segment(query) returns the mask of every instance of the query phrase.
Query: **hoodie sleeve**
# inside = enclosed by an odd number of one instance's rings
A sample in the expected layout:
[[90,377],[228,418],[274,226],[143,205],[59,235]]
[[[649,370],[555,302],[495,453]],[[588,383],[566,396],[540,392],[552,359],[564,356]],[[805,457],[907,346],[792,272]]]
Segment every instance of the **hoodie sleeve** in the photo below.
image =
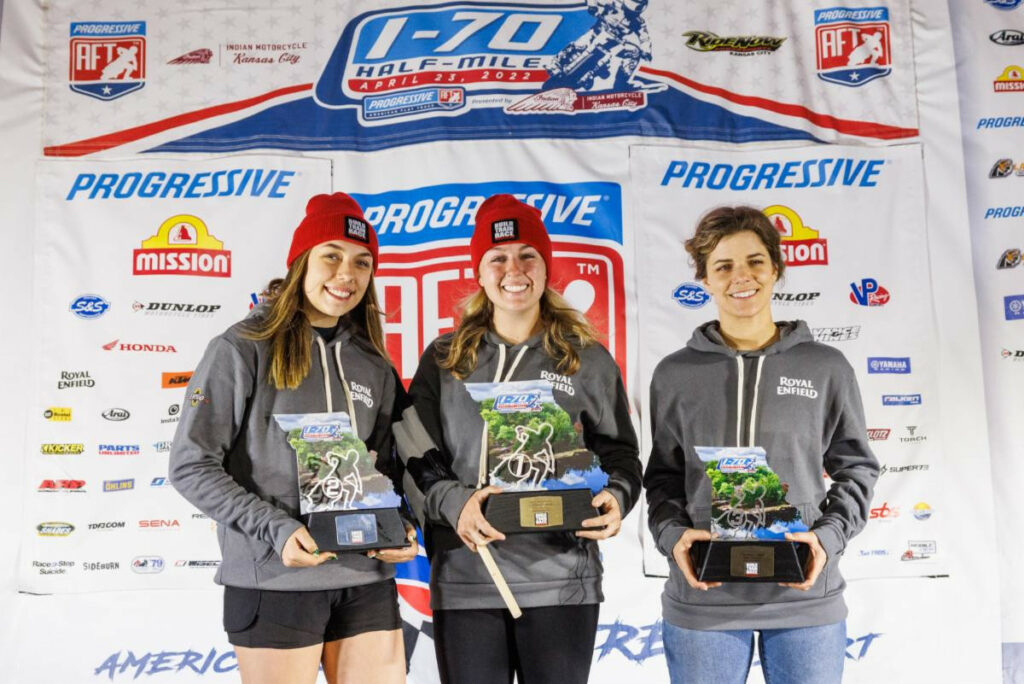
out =
[[172,444],[169,460],[169,477],[173,486],[198,509],[220,524],[232,527],[271,546],[280,555],[286,541],[302,524],[285,512],[242,487],[225,469],[225,459],[248,417],[248,408],[256,383],[255,363],[248,363],[236,346],[222,336],[211,341],[188,386],[180,420]]
[[843,551],[846,545],[866,524],[875,483],[879,473],[879,465],[868,444],[862,401],[853,367],[843,358],[841,370],[832,382],[829,412],[834,424],[830,420],[831,436],[826,435],[827,447],[824,457],[824,468],[833,482],[821,506],[822,514],[815,522],[812,527],[830,558]]
[[585,382],[588,391],[601,393],[595,397],[601,416],[594,424],[585,424],[584,439],[586,446],[598,456],[602,468],[609,477],[607,488],[616,498],[623,518],[630,512],[640,496],[642,467],[639,457],[638,441],[631,421],[627,397],[619,370],[610,354],[603,350],[602,358],[609,368],[609,373],[603,373],[599,382]]
[[677,402],[673,400],[673,394],[681,389],[678,385],[673,386],[664,379],[668,372],[662,363],[655,371],[650,391],[650,403],[652,447],[643,482],[647,495],[649,528],[657,547],[662,554],[671,558],[673,548],[686,529],[693,527],[693,523],[686,509],[685,457],[687,445],[678,435],[678,428],[682,417],[677,415]]
[[452,457],[445,447],[441,409],[440,385],[442,369],[437,365],[435,344],[430,345],[423,354],[410,387],[412,405],[403,415],[401,425],[396,434],[399,440],[399,449],[409,474],[422,495],[423,516],[430,522],[441,522],[455,528],[463,508],[476,489],[463,485],[452,470]]

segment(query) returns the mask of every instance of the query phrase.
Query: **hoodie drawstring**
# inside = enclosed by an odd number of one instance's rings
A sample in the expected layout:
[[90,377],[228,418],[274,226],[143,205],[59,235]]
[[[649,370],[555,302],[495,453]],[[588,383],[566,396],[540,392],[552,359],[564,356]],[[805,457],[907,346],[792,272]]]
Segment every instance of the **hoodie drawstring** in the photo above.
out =
[[319,335],[314,332],[314,338],[318,345],[321,361],[321,367],[324,384],[325,393],[327,405],[327,413],[333,412],[333,404],[328,371],[328,363],[325,345]]
[[[753,447],[754,443],[758,395],[765,355],[758,356],[748,431],[748,446]],[[742,355],[736,354],[736,359],[738,370],[737,413],[736,436],[736,446],[741,447],[744,384],[744,364]]]
[[[337,371],[345,396],[352,434],[358,437],[358,426],[351,392],[345,377],[340,355],[340,344],[335,344],[334,349],[334,357]],[[319,348],[328,413],[333,413],[333,399],[330,385],[326,347],[320,336],[314,333],[315,339]]]

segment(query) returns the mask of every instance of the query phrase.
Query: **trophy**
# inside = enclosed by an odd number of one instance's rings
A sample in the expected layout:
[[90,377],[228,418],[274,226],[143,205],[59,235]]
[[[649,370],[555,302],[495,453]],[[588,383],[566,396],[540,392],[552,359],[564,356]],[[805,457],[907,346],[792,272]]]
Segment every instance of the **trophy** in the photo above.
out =
[[489,496],[484,504],[483,514],[495,528],[506,534],[530,532],[582,530],[582,521],[600,514],[591,504],[594,494],[605,486],[607,479],[595,454],[586,449],[582,440],[582,426],[554,401],[551,382],[543,380],[496,383],[466,383],[467,390],[478,404],[485,424],[481,457],[488,483],[502,488],[502,493]]
[[297,465],[300,517],[320,549],[340,552],[403,547],[409,545],[404,524],[398,510],[401,500],[394,490],[392,480],[376,469],[376,457],[353,431],[348,413],[337,412],[312,414],[274,414],[275,421],[287,434],[287,441],[294,451]]
[[804,582],[804,569],[809,553],[809,546],[805,543],[786,540],[785,533],[808,531],[798,508],[789,504],[785,498],[788,487],[768,465],[765,450],[760,447],[698,447],[694,448],[705,467],[705,472],[711,483],[711,541],[695,542],[689,549],[698,580],[713,582]]

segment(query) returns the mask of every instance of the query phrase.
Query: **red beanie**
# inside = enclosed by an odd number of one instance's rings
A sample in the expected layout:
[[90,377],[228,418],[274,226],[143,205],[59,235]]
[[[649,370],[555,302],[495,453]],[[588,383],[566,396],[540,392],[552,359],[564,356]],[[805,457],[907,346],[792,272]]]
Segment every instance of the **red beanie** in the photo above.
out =
[[475,228],[470,245],[471,256],[474,269],[478,271],[480,262],[485,252],[494,246],[504,243],[524,243],[536,249],[544,260],[548,273],[549,281],[552,268],[552,253],[550,240],[538,209],[522,202],[507,193],[492,196],[483,202],[477,211],[475,219]]
[[366,221],[362,210],[356,201],[345,193],[337,192],[330,195],[324,194],[315,195],[307,203],[306,216],[295,230],[287,259],[287,266],[290,267],[293,261],[305,251],[321,243],[333,240],[341,240],[351,242],[367,248],[372,256],[374,273],[378,266],[378,240],[373,227]]

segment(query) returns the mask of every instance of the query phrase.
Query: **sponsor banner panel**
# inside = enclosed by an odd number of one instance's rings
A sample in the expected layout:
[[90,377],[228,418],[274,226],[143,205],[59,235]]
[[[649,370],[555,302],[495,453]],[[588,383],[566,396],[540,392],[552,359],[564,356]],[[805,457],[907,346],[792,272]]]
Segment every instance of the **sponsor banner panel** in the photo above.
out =
[[49,161],[41,163],[36,237],[36,347],[29,437],[24,457],[26,501],[19,580],[22,591],[51,592],[136,588],[206,586],[220,561],[212,522],[180,497],[167,482],[167,460],[182,401],[210,401],[201,393],[185,396],[184,390],[210,339],[247,314],[254,297],[271,277],[283,275],[289,237],[310,195],[330,190],[331,161],[254,155],[201,161],[145,160],[118,162]]
[[[277,7],[235,9],[207,0],[182,7],[140,5],[128,19],[113,0],[92,3],[87,13],[70,0],[59,0],[47,13],[48,66],[55,77],[47,82],[45,154],[75,156],[115,148],[185,152],[223,152],[254,148],[372,150],[443,139],[542,138],[593,138],[634,135],[732,142],[795,140],[902,140],[918,136],[909,1],[844,3],[816,0],[794,8],[763,2],[725,19],[717,0],[692,1],[682,13],[670,3],[626,0],[469,2],[347,0],[324,12],[284,12]],[[1009,92],[1019,85],[1019,73],[1011,69],[996,80]],[[187,30],[196,11],[203,11],[204,30],[200,35]]]
[[1024,243],[1024,147],[1021,143],[1024,126],[1024,55],[1024,17],[1020,1],[985,0],[984,6],[950,5],[958,54],[957,69],[961,92],[960,111],[964,126],[965,173],[983,364],[999,551],[999,568],[1004,642],[1024,642],[1024,591],[1019,580],[1024,570],[1024,552],[1018,543],[1019,529],[1015,515],[997,512],[1014,510],[1018,496],[1014,483],[1024,476],[1024,446],[1019,438],[1020,408],[1024,403],[1024,275],[1020,256]]
[[[639,329],[662,331],[638,341],[640,383],[646,384],[659,360],[684,345],[695,327],[718,316],[709,291],[696,279],[683,246],[703,213],[717,206],[747,204],[762,210],[780,233],[787,270],[773,293],[772,310],[776,320],[806,319],[816,339],[841,350],[855,370],[863,397],[870,444],[886,470],[877,484],[871,516],[864,531],[847,548],[843,569],[848,578],[939,574],[942,567],[941,469],[942,455],[936,383],[937,353],[924,217],[921,150],[917,145],[870,149],[838,146],[735,152],[640,146],[631,147],[631,174],[637,222],[649,228],[636,246]],[[775,394],[799,395],[813,402],[819,395],[813,378],[784,378],[778,388],[761,387],[764,402]],[[644,565],[648,572],[664,572],[664,561],[647,540]]]

